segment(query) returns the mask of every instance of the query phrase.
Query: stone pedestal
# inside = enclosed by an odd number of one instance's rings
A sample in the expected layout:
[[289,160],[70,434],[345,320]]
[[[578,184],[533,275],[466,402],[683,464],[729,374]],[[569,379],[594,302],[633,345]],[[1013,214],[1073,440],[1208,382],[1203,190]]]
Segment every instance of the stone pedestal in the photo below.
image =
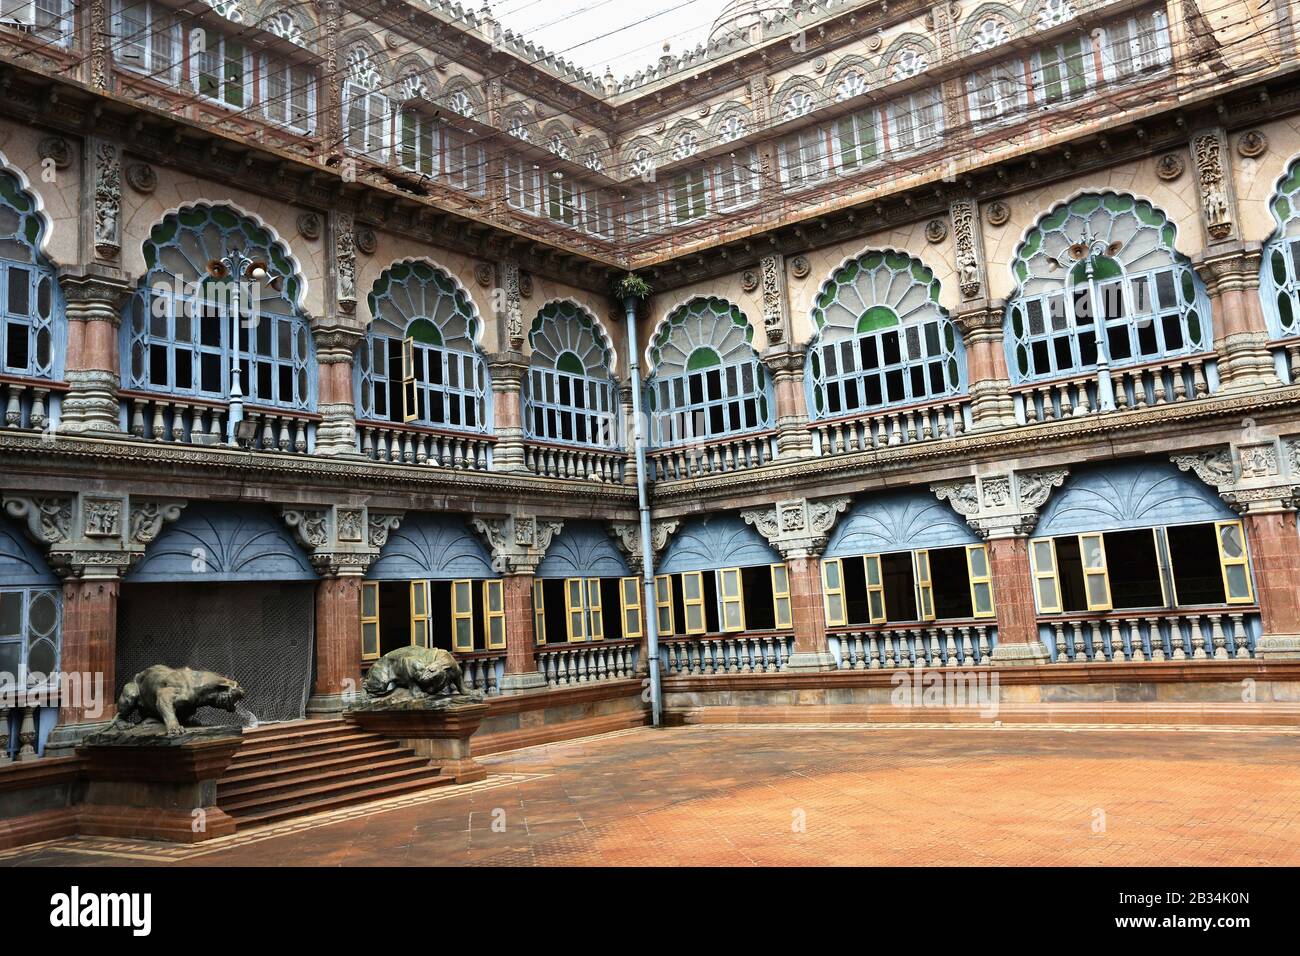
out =
[[993,663],[1004,665],[1028,665],[1049,663],[1050,658],[1047,649],[1039,637],[1032,575],[1030,570],[1027,539],[1021,536],[991,538],[988,543],[990,568],[995,586],[995,600],[998,629],[998,642],[992,656]]
[[493,408],[493,433],[497,439],[493,451],[493,471],[522,472],[527,471],[524,452],[522,420],[522,390],[524,377],[527,373],[528,363],[521,353],[510,351],[491,355],[489,362]]
[[115,715],[117,602],[121,583],[116,577],[99,579],[71,579],[63,585],[61,671],[70,676],[62,689],[59,724],[52,730],[46,745],[46,753],[56,755],[66,754],[83,738],[106,727]]
[[833,671],[838,667],[827,643],[819,559],[811,557],[791,557],[787,562],[791,603],[791,613],[795,636],[795,645],[786,669],[792,672],[811,671]]
[[1215,243],[1193,259],[1196,269],[1205,282],[1215,323],[1215,342],[1219,357],[1220,392],[1232,392],[1276,386],[1279,382],[1268,347],[1269,335],[1259,294],[1259,276],[1262,252],[1260,243]]
[[427,757],[431,766],[438,766],[440,775],[452,778],[459,784],[485,779],[488,771],[472,759],[470,739],[490,710],[486,704],[464,697],[407,697],[402,699],[385,698],[361,702],[348,711],[348,718],[366,731],[397,739],[420,756]]
[[513,574],[504,577],[504,594],[507,653],[505,672],[501,684],[502,693],[515,693],[546,688],[546,679],[538,670],[536,665],[534,615],[532,601],[532,589],[535,578],[531,575]]
[[336,326],[313,329],[318,367],[318,410],[322,418],[316,429],[315,454],[319,455],[360,457],[356,441],[356,413],[353,401],[353,374],[354,352],[362,337],[362,332]]
[[119,368],[118,332],[122,306],[131,291],[114,269],[105,267],[103,274],[59,275],[59,281],[65,297],[68,329],[65,376],[69,389],[63,400],[59,431],[72,433],[121,433],[118,404]]
[[972,430],[981,430],[1012,427],[1016,424],[1014,402],[1009,391],[1010,385],[1006,360],[1003,330],[1005,308],[1003,302],[995,301],[972,306],[953,317],[953,322],[962,333],[967,352],[967,365],[971,406]]
[[143,724],[129,729],[108,731],[87,738],[77,751],[86,781],[86,795],[79,816],[80,834],[195,844],[235,832],[235,821],[216,806],[217,783],[243,742],[240,729],[221,727],[188,729],[180,736],[168,738],[158,725]]
[[315,606],[315,675],[312,692],[307,704],[307,716],[312,717],[338,716],[345,708],[347,700],[358,695],[361,677],[360,608],[361,577],[359,572],[323,579],[317,584]]
[[771,347],[763,352],[762,359],[773,373],[776,410],[777,453],[780,458],[809,457],[814,454],[812,436],[808,429],[809,420],[805,390],[805,353],[802,347],[785,344]]

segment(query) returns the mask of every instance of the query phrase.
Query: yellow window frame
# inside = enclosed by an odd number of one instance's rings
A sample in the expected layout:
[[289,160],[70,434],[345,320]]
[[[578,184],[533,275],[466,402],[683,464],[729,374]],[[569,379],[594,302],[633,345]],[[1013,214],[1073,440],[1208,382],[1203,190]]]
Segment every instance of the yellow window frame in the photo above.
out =
[[745,630],[745,619],[743,595],[743,583],[740,567],[717,569],[716,578],[718,591],[721,631],[726,632],[739,632]]
[[655,592],[655,602],[658,630],[660,636],[675,636],[675,623],[673,609],[673,584],[671,575],[657,575],[654,580]]
[[[707,618],[704,605],[703,572],[693,571],[681,573],[685,616],[685,631],[687,635],[701,634],[707,632]],[[696,612],[696,625],[692,624],[692,611]],[[692,585],[694,592],[692,596]]]
[[[1215,521],[1216,545],[1218,549],[1226,604],[1249,604],[1254,602],[1254,598],[1243,523],[1239,520]],[[1224,532],[1229,529],[1235,529],[1240,545],[1240,554],[1232,557],[1226,553],[1224,546]],[[1244,594],[1234,596],[1231,589],[1229,571],[1233,566],[1242,568],[1243,583],[1246,589]]]
[[362,661],[375,660],[380,657],[380,634],[379,581],[364,581],[361,585],[360,619],[361,625],[361,657]]
[[787,566],[783,562],[770,565],[773,601],[774,625],[777,630],[792,628],[792,612],[789,585],[789,574]]
[[486,648],[490,650],[504,649],[506,645],[506,637],[503,583],[500,579],[485,579],[482,584],[483,617],[485,641]]
[[[972,612],[972,618],[993,618],[996,614],[996,603],[993,590],[991,565],[986,544],[974,544],[965,547]],[[981,610],[977,595],[982,587],[987,595],[987,609]],[[975,558],[977,554],[981,557],[984,570],[982,574],[977,572]]]
[[828,627],[847,625],[847,610],[844,598],[842,558],[822,560],[822,586],[826,623]]
[[413,580],[409,582],[410,606],[410,642],[412,646],[429,647],[431,643],[429,629],[429,580]]
[[471,579],[457,579],[452,582],[451,593],[451,606],[453,650],[462,653],[472,653],[474,649],[473,618],[473,592]]
[[414,337],[405,337],[402,342],[402,382],[403,422],[410,422],[419,418],[418,397],[415,380]]
[[[1050,537],[1034,538],[1029,541],[1029,552],[1031,571],[1034,582],[1034,596],[1039,613],[1059,613],[1063,610],[1057,558],[1054,539]],[[1042,600],[1042,586],[1041,581],[1050,580],[1055,600],[1050,605]],[[1041,553],[1049,558],[1049,566],[1045,568],[1039,557],[1041,548]]]
[[546,644],[546,632],[544,582],[542,579],[534,579],[532,588],[534,623],[534,642],[538,645]]
[[565,578],[566,637],[569,643],[582,642],[587,639],[586,628],[586,610],[584,597],[585,583],[584,578]]
[[[1103,532],[1093,532],[1077,534],[1084,579],[1084,593],[1088,611],[1108,610],[1112,609],[1113,603],[1108,574],[1108,567]],[[1104,601],[1095,600],[1090,582],[1095,578],[1103,583],[1105,597]],[[1095,541],[1100,564],[1090,567],[1088,556],[1088,543]]]
[[934,606],[934,598],[928,549],[919,549],[912,552],[914,576],[917,594],[917,604],[919,619],[925,621],[935,621],[936,614]]
[[869,554],[863,556],[864,568],[867,588],[869,619],[871,624],[884,623],[887,619],[887,611],[884,591],[881,558],[880,554]]
[[643,636],[642,602],[640,584],[640,579],[636,577],[622,577],[620,581],[620,607],[623,624],[623,635],[625,639],[639,638]]
[[588,621],[588,639],[594,641],[603,640],[603,609],[599,578],[588,578],[586,582]]

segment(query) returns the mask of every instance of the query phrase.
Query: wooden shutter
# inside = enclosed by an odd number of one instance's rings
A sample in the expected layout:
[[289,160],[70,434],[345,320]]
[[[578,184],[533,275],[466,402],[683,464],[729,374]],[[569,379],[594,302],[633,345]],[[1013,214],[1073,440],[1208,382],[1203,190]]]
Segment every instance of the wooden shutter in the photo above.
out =
[[1233,604],[1253,603],[1253,593],[1242,522],[1237,520],[1215,522],[1216,539],[1218,546],[1226,603]]
[[472,580],[460,579],[452,582],[451,594],[452,600],[452,612],[453,650],[462,653],[469,653],[474,651]]
[[827,626],[839,626],[847,623],[843,587],[843,579],[842,560],[837,558],[822,561],[822,578],[824,605]]
[[966,546],[966,554],[972,606],[972,615],[976,618],[989,618],[995,616],[995,607],[991,579],[991,569],[986,546],[982,544]]
[[485,645],[489,650],[502,649],[506,647],[505,615],[504,608],[503,582],[499,579],[487,579],[482,582],[482,591]]
[[1031,569],[1035,585],[1035,596],[1039,613],[1059,613],[1062,609],[1061,596],[1054,539],[1050,538],[1039,538],[1029,541]]
[[642,603],[640,585],[640,579],[636,577],[625,577],[620,579],[621,610],[623,623],[623,635],[624,639],[639,638],[643,636]]
[[788,629],[792,627],[792,619],[788,569],[784,562],[770,564],[770,570],[772,586],[774,620],[776,629]]
[[380,656],[380,629],[378,582],[366,581],[361,584],[361,660],[377,660]]
[[430,647],[429,618],[429,582],[425,580],[414,580],[409,582],[410,602],[410,643],[415,646],[424,647]]

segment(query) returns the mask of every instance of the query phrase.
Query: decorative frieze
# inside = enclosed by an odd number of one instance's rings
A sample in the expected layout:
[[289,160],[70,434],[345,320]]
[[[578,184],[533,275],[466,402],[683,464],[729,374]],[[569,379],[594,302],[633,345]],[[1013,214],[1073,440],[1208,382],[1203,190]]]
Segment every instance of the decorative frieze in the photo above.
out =
[[971,199],[957,199],[950,204],[950,214],[959,285],[963,300],[969,301],[981,298],[985,287],[983,253],[978,220],[978,207]]
[[165,525],[178,520],[187,502],[174,500],[141,500],[131,499],[130,504],[129,531],[129,542],[134,545],[145,546],[155,540]]
[[472,518],[472,524],[483,536],[491,551],[493,568],[501,574],[533,574],[544,557],[553,539],[563,528],[563,520],[541,520],[531,515],[512,515],[502,518]]
[[348,213],[339,212],[334,215],[334,234],[335,294],[338,310],[347,315],[355,314],[357,297],[356,284],[356,253],[355,224],[353,216]]
[[1214,489],[1230,508],[1242,515],[1293,510],[1300,506],[1300,436],[1256,436],[1226,445],[1170,455],[1170,459],[1180,470],[1192,473]]
[[788,317],[788,302],[786,294],[785,265],[783,256],[775,253],[761,257],[760,268],[762,288],[762,307],[764,327],[769,344],[779,344],[787,340],[789,322]]
[[525,333],[522,316],[520,270],[518,263],[511,261],[500,261],[497,266],[497,273],[501,281],[500,293],[493,299],[499,311],[499,320],[512,349],[519,350],[523,345]]
[[[371,533],[367,539],[362,529],[367,527],[367,509],[363,506],[324,505],[319,507],[285,507],[281,509],[281,516],[297,541],[307,552],[312,565],[323,576],[332,577],[364,574],[386,543],[389,530],[398,526],[400,515],[385,514],[369,516]],[[377,526],[382,533],[375,533]]]
[[93,150],[93,242],[95,254],[102,259],[116,259],[120,252],[121,206],[122,197],[121,188],[120,154],[117,146],[108,142],[96,141]]
[[[609,522],[608,529],[615,542],[623,553],[630,569],[639,575],[643,569],[643,557],[639,522]],[[651,540],[652,552],[656,560],[666,546],[670,536],[681,526],[678,518],[653,522],[651,526]]]
[[848,508],[852,501],[850,495],[814,500],[798,498],[779,501],[771,508],[750,509],[741,511],[741,518],[756,529],[786,560],[821,556],[838,516]]
[[940,500],[947,501],[978,535],[986,539],[1028,535],[1037,523],[1039,511],[1054,489],[1061,486],[1068,474],[1068,469],[1063,467],[1031,471],[991,474],[934,483],[929,486]]
[[1234,219],[1234,200],[1230,178],[1227,174],[1224,159],[1226,148],[1222,130],[1211,129],[1196,132],[1191,139],[1191,154],[1196,167],[1203,217],[1207,234],[1212,242],[1220,242],[1232,238],[1235,232]]

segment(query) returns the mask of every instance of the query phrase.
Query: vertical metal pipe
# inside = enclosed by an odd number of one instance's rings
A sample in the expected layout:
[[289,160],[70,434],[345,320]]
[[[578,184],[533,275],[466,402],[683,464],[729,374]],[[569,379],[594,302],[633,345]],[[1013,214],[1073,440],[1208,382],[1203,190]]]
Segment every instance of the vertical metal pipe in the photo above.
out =
[[661,726],[662,696],[659,663],[657,621],[654,580],[654,552],[651,536],[651,516],[647,486],[646,463],[646,440],[642,410],[641,382],[638,343],[636,327],[636,297],[626,296],[623,302],[625,308],[634,424],[633,429],[639,511],[643,574],[643,618],[645,625],[651,697],[653,726]]

